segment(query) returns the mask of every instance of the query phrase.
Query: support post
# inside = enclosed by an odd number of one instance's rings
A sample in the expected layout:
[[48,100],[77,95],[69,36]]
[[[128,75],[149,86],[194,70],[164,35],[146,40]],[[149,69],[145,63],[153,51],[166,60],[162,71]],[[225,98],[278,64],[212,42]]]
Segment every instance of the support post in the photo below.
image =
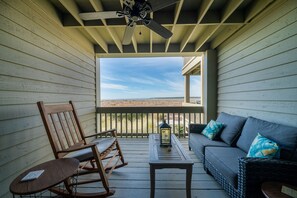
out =
[[95,80],[96,78],[96,107],[100,107],[101,105],[101,92],[100,77],[100,58],[96,58],[95,56],[96,64],[96,72],[95,76],[96,74]]
[[184,80],[185,84],[184,85],[185,89],[184,98],[184,103],[190,103],[190,76],[191,75],[187,74],[185,75],[184,76]]
[[217,115],[217,66],[217,54],[215,50],[208,50],[203,54],[201,67],[202,81],[202,102],[201,100],[204,110],[204,123],[208,123],[211,119],[216,119]]
[[[101,105],[101,90],[100,79],[101,81],[100,76],[100,59],[95,56],[96,68],[95,78],[96,80],[96,91],[95,95],[96,94],[95,98],[96,102],[96,107],[94,108],[100,107]],[[95,111],[96,115],[96,131],[100,131],[101,129],[101,115],[98,115],[97,111],[96,113]]]

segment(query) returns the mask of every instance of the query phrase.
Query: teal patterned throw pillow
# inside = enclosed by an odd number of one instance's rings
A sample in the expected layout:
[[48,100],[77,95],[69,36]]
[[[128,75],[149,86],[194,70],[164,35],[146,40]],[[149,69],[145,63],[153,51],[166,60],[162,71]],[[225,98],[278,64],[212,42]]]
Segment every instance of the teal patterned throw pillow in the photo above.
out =
[[202,132],[202,134],[211,140],[213,140],[216,136],[220,132],[223,127],[223,123],[218,122],[213,120],[211,120],[207,125]]
[[258,133],[258,134],[253,141],[248,152],[247,157],[267,158],[279,158],[279,156],[280,150],[278,144],[273,141],[269,139],[264,137]]

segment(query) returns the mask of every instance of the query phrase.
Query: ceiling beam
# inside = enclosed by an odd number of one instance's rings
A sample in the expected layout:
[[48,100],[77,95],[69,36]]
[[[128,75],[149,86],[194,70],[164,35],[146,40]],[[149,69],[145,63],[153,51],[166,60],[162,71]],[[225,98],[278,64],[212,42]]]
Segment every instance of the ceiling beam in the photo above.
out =
[[[121,41],[115,31],[107,26],[106,21],[105,19],[101,19],[101,20],[109,34],[120,51],[121,52],[123,52],[123,49]],[[89,0],[91,4],[96,12],[103,11],[103,7],[101,1],[99,0]]]
[[107,44],[96,29],[92,28],[87,28],[85,29],[88,34],[97,42],[104,51],[106,53],[108,53],[108,46]]
[[60,14],[51,4],[49,1],[45,0],[31,0],[34,4],[38,6],[40,10],[42,10],[45,15],[46,15],[50,18],[56,23],[62,26],[62,24]]
[[222,15],[222,19],[220,25],[214,26],[215,27],[210,26],[197,40],[195,46],[195,51],[198,51],[208,40],[220,27],[228,18],[240,5],[244,0],[229,0],[228,3],[223,11]]
[[79,16],[80,15],[78,15],[80,11],[79,10],[78,6],[76,4],[73,0],[59,0],[59,1],[68,11],[75,20],[82,26],[84,26],[84,24],[82,20]]
[[214,49],[217,47],[233,34],[240,28],[242,27],[242,25],[238,25],[236,26],[229,26],[225,27],[225,29],[221,31],[219,35],[216,36],[211,43],[211,48]]
[[[82,20],[79,16],[78,14],[80,13],[79,9],[75,2],[72,0],[59,0],[59,1],[68,11],[75,19],[81,26],[84,26],[84,24]],[[93,29],[85,28],[83,29],[95,40],[106,53],[108,53],[108,48],[107,44],[100,35],[100,34]]]
[[[175,16],[172,28],[171,27],[171,31],[173,34],[174,36],[174,33],[177,21],[180,15],[180,13],[184,0],[180,0],[178,4],[177,4],[175,9],[175,13],[174,17]],[[170,38],[166,40],[165,48],[165,52],[169,51],[168,50],[168,48],[170,44],[171,40],[173,36],[171,37]]]
[[180,51],[182,52],[192,36],[196,30],[198,26],[201,22],[204,17],[212,4],[215,1],[213,0],[204,0],[201,5],[199,11],[197,18],[197,22],[195,26],[189,29],[181,42]]
[[132,44],[136,54],[138,51],[137,42],[135,37],[133,34],[132,40]]
[[223,10],[222,17],[222,22],[226,21],[231,14],[236,10],[243,1],[244,0],[230,0],[227,5],[225,9]]
[[255,1],[254,3],[247,12],[245,19],[245,22],[249,22],[250,21],[263,10],[270,4],[275,0],[262,0],[260,1]]

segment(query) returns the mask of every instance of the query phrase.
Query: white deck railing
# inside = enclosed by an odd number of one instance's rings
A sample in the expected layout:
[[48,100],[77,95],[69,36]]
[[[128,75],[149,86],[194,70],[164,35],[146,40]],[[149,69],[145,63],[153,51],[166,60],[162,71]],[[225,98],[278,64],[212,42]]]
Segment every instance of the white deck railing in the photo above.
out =
[[107,129],[116,128],[118,136],[123,137],[147,137],[151,133],[159,133],[159,124],[165,119],[168,124],[172,127],[172,133],[176,134],[179,137],[184,137],[188,135],[188,130],[187,130],[189,123],[203,123],[203,107],[166,107],[157,107],[97,107],[97,126],[100,131],[109,130]]

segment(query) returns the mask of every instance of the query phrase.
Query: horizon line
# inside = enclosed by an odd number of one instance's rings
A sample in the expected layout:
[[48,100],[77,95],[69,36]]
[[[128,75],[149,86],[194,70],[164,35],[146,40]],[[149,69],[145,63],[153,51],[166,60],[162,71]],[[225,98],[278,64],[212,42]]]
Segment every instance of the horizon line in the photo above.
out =
[[[106,100],[137,100],[152,99],[150,100],[155,99],[182,99],[185,97],[181,96],[183,97],[158,97],[142,98],[126,98],[110,99],[101,99],[101,101]],[[201,96],[194,96],[189,98],[199,98],[200,100]]]

